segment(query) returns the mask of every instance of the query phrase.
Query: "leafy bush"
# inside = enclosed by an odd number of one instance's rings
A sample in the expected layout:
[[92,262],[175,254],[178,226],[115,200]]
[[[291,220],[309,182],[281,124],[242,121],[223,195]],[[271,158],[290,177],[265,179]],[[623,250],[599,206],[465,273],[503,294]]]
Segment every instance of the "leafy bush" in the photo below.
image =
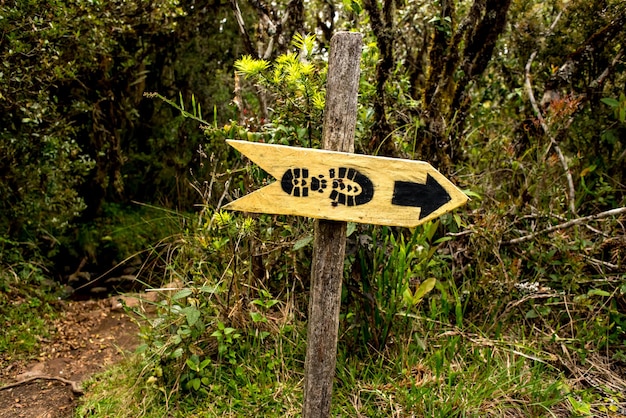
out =
[[[189,393],[202,397],[236,384],[250,384],[247,368],[266,368],[255,376],[266,383],[272,380],[273,369],[280,367],[276,355],[280,339],[295,332],[291,326],[276,318],[282,311],[279,300],[272,298],[270,291],[272,283],[254,275],[252,260],[257,223],[262,220],[266,233],[273,234],[264,219],[256,220],[206,208],[202,218],[190,223],[192,227],[171,244],[163,289],[153,289],[162,294],[162,301],[155,305],[156,312],[147,316],[140,309],[135,312],[143,317],[141,335],[145,343],[138,350],[143,359],[143,373],[140,380],[175,403]],[[285,283],[277,274],[286,275],[287,266],[277,261],[266,274],[275,276],[283,292]],[[244,359],[250,355],[256,356],[261,362],[247,364]],[[278,247],[269,250],[283,260],[290,255],[282,256]]]
[[[62,236],[86,207],[85,195],[81,188],[88,176],[95,175],[98,187],[121,187],[115,173],[103,178],[103,157],[113,164],[117,161],[115,136],[103,120],[114,115],[105,115],[114,93],[106,84],[115,77],[123,76],[124,68],[136,69],[140,65],[124,45],[135,25],[149,23],[128,20],[137,11],[138,4],[123,2],[111,2],[105,5],[98,2],[38,0],[0,5],[0,30],[4,34],[0,54],[3,66],[0,76],[0,152],[3,156],[0,166],[0,193],[4,197],[0,203],[0,226],[11,240],[36,246],[44,257],[51,257],[58,248],[58,237]],[[154,19],[166,28],[177,14],[166,7],[154,15],[141,14],[140,19]],[[20,245],[27,259],[33,254],[28,245]],[[88,193],[89,198],[97,198],[98,193],[96,188]],[[130,104],[125,97],[122,106]]]

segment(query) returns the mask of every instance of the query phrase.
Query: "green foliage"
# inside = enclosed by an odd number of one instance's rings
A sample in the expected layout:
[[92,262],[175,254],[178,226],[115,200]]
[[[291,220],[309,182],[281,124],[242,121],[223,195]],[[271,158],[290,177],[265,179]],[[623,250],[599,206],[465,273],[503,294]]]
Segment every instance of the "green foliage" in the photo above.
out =
[[[197,401],[245,384],[253,394],[263,386],[248,380],[249,367],[260,368],[255,374],[264,385],[274,380],[274,373],[282,367],[275,352],[284,345],[276,346],[282,335],[292,335],[293,326],[280,324],[273,318],[282,302],[271,296],[270,290],[264,288],[254,289],[256,280],[253,274],[251,249],[255,248],[258,221],[207,207],[200,217],[188,223],[191,227],[173,240],[168,253],[166,276],[163,289],[153,289],[162,294],[162,301],[155,304],[156,313],[147,316],[140,310],[136,311],[145,320],[141,335],[144,342],[138,351],[143,363],[140,379],[156,397],[164,397],[175,403],[181,402],[191,393]],[[282,275],[286,274],[286,264],[281,262],[286,256],[277,253],[276,267]],[[268,224],[264,222],[264,234],[266,238],[274,235]],[[262,361],[246,362],[246,356],[259,356]],[[268,282],[262,285],[271,288],[272,283]],[[284,282],[276,275],[282,287]]]
[[[179,76],[183,75],[202,97],[183,97],[197,108],[215,109],[214,116],[227,120],[230,113],[228,80],[233,79],[227,68],[218,63],[238,51],[237,41],[225,42],[236,28],[236,22],[221,22],[229,7],[214,7],[206,13],[185,2],[175,0],[137,1],[30,0],[0,5],[0,31],[3,35],[0,50],[0,152],[0,229],[7,240],[4,244],[3,262],[19,252],[21,259],[47,263],[73,238],[75,221],[91,221],[104,215],[103,210],[108,203],[129,203],[132,199],[171,207],[178,202],[187,209],[194,201],[196,192],[186,184],[190,168],[198,175],[204,175],[202,160],[196,151],[205,138],[192,121],[174,118],[169,108],[151,106],[143,97],[143,90],[178,91]],[[85,250],[78,245],[68,248],[68,252],[79,253]]]
[[[157,306],[157,317],[149,320],[149,327],[144,329],[142,336],[146,342],[138,350],[146,360],[149,367],[149,376],[141,376],[148,383],[166,394],[180,382],[187,391],[193,390],[198,391],[201,385],[206,383],[206,368],[212,361],[204,356],[203,346],[207,341],[206,330],[211,318],[207,315],[214,315],[214,308],[208,304],[208,300],[215,290],[207,285],[193,290],[186,288],[178,291],[162,303]],[[201,361],[199,355],[203,355]]]
[[601,102],[607,105],[612,108],[614,113],[614,117],[618,122],[622,124],[626,123],[626,96],[624,93],[620,93],[619,99],[611,98],[610,97],[602,98]]
[[[54,319],[57,313],[53,306],[57,295],[61,294],[60,287],[46,277],[46,271],[40,266],[32,262],[16,262],[9,266],[5,266],[0,269],[0,321],[3,325],[3,331],[0,337],[0,367],[4,367],[4,362],[22,360],[37,355],[41,338],[48,338],[52,331],[50,322]],[[18,260],[22,255],[17,255]]]
[[216,337],[218,344],[218,355],[220,360],[225,360],[234,365],[237,361],[236,354],[234,347],[237,339],[241,338],[241,334],[237,333],[235,328],[227,327],[221,322],[218,322],[217,329],[211,335],[211,337]]
[[[124,21],[124,16],[133,12],[136,5],[112,3],[109,8],[94,2],[62,2],[50,0],[21,2],[1,6],[0,30],[4,34],[0,56],[3,66],[0,77],[0,127],[0,152],[3,156],[0,166],[0,193],[3,197],[0,207],[0,227],[11,239],[18,241],[26,259],[35,255],[28,246],[38,247],[42,255],[49,258],[58,250],[58,239],[87,206],[80,189],[87,175],[92,172],[100,158],[94,154],[85,140],[88,135],[84,118],[102,111],[82,88],[99,71],[105,79],[112,69],[108,67],[121,39],[111,36],[110,27],[118,27],[121,34],[133,30]],[[108,144],[104,144],[97,152],[107,153]]]
[[202,124],[206,124],[206,123],[202,116],[202,112],[201,103],[196,102],[196,98],[194,94],[191,95],[191,112],[185,110],[185,102],[183,98],[182,93],[179,93],[179,101],[175,102],[165,97],[158,93],[144,93],[144,97],[145,96],[149,98],[157,98],[168,104],[174,108],[178,110],[183,118],[189,118],[194,120]]
[[[537,346],[537,340],[525,337],[521,329],[516,340],[504,338],[489,338],[478,330],[460,329],[446,324],[445,314],[432,309],[427,315],[411,315],[412,323],[408,331],[410,338],[400,339],[385,349],[363,357],[355,356],[348,346],[340,344],[331,415],[386,417],[398,412],[408,416],[505,416],[510,415],[541,416],[550,411],[568,410],[568,405],[584,408],[585,394],[569,386],[562,375],[547,361],[550,357]],[[144,382],[119,378],[130,374],[127,367],[94,379],[77,416],[94,416],[87,412],[110,410],[115,417],[192,416],[216,416],[227,414],[234,416],[300,416],[302,400],[302,354],[304,350],[304,339],[293,339],[306,328],[305,322],[291,322],[291,326],[264,338],[242,335],[236,345],[229,345],[237,360],[235,364],[223,363],[219,367],[214,358],[193,355],[186,361],[182,375],[191,374],[189,392],[198,396],[170,396],[167,406],[154,395],[160,392],[151,386],[158,378],[151,378]],[[142,371],[143,364],[133,364],[130,370]],[[120,386],[128,389],[113,393]]]
[[[58,259],[80,260],[84,258],[91,263],[96,264],[104,268],[128,261],[134,257],[144,260],[149,265],[159,258],[158,247],[180,231],[185,219],[174,212],[158,207],[137,204],[131,205],[107,204],[102,207],[102,217],[92,221],[84,222],[68,231],[59,239],[60,251]],[[152,267],[159,266],[158,262]]]
[[[467,214],[448,215],[408,233],[391,228],[350,226],[349,250],[342,304],[340,354],[335,409],[336,414],[386,416],[401,410],[416,415],[482,414],[535,416],[565,408],[582,414],[598,395],[583,398],[581,389],[566,386],[561,370],[575,370],[585,359],[604,351],[617,361],[623,357],[624,318],[619,308],[623,302],[622,276],[607,276],[601,266],[622,269],[620,241],[596,241],[593,229],[576,228],[529,240],[523,246],[506,240],[568,219],[567,185],[562,179],[563,167],[532,119],[520,128],[519,113],[525,107],[524,92],[501,69],[526,63],[521,42],[513,55],[497,54],[501,68],[494,67],[473,87],[479,100],[469,121],[471,126],[463,145],[457,178],[469,183],[474,199]],[[226,397],[237,411],[299,412],[293,403],[278,410],[270,397],[278,379],[297,389],[292,373],[301,373],[303,346],[303,324],[292,318],[277,328],[275,319],[283,306],[293,306],[304,319],[305,305],[290,297],[296,285],[306,289],[311,223],[280,217],[258,216],[254,222],[218,210],[219,204],[207,204],[203,217],[180,241],[170,274],[183,280],[183,289],[160,305],[156,330],[146,330],[144,382],[183,407],[182,393],[193,393],[197,410],[224,413]],[[297,52],[283,54],[271,61],[244,56],[234,67],[255,85],[251,93],[236,93],[237,105],[244,117],[221,128],[208,122],[204,131],[213,146],[226,137],[316,147],[320,132],[325,64],[315,55],[313,38],[295,39]],[[598,161],[570,158],[577,182],[578,209],[620,205],[624,191],[614,188],[604,149],[596,149]],[[579,137],[562,136],[574,117],[597,121],[597,133],[615,128],[608,110],[620,104],[605,98],[603,115],[580,114],[581,98],[571,95],[553,102],[544,116],[551,135],[558,137],[570,157],[573,149],[590,147],[590,130]],[[425,122],[417,110],[419,102],[404,92],[410,85],[399,70],[395,100],[411,112],[395,109],[405,123],[390,137],[407,155],[415,155]],[[377,93],[366,68],[357,127],[360,149],[367,149],[366,135],[373,124],[371,102]],[[269,178],[255,167],[236,168],[226,174],[241,193],[261,186]],[[180,98],[175,105],[185,118],[199,118],[200,109]],[[380,59],[377,47],[367,44],[363,56],[370,69]],[[620,237],[618,221],[597,225],[606,235]],[[273,101],[265,120],[263,102]],[[456,24],[444,17],[431,23],[448,24]],[[262,247],[262,269],[255,256]],[[563,346],[573,357],[563,357]],[[612,151],[621,152],[619,140]]]
[[436,239],[435,235],[440,225],[439,221],[427,223],[417,228],[405,239],[405,234],[386,227],[368,229],[369,235],[361,234],[355,238],[358,248],[354,257],[349,263],[350,271],[347,286],[349,290],[343,303],[346,311],[346,326],[353,331],[353,344],[364,347],[371,346],[378,350],[383,348],[392,334],[392,330],[398,327],[398,315],[402,312],[407,313],[417,311],[422,300],[435,288],[437,277],[446,277],[446,260],[436,253],[439,245],[447,239]]
[[[259,93],[264,101],[265,95],[270,94],[273,100],[271,122],[260,120],[264,135],[268,138],[268,142],[311,147],[318,147],[321,136],[322,114],[325,103],[324,89],[326,66],[319,53],[315,53],[315,37],[311,35],[304,36],[297,34],[291,43],[298,52],[290,52],[280,55],[271,63],[266,60],[245,56],[235,62],[235,69],[245,77],[251,79],[260,89]],[[257,109],[259,119],[263,117],[263,109]]]

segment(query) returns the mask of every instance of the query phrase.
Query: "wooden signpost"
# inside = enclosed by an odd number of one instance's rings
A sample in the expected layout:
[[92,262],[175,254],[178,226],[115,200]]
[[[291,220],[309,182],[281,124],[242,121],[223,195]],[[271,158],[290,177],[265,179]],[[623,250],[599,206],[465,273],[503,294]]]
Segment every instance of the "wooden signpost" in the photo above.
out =
[[468,197],[427,162],[368,156],[348,153],[273,145],[243,141],[227,141],[231,145],[278,180],[271,184],[229,204],[224,208],[248,212],[306,216],[319,219],[335,220],[384,225],[414,227],[464,204]]
[[305,366],[303,418],[327,418],[330,414],[332,387],[335,372],[341,291],[344,267],[346,236],[346,221],[413,227],[443,214],[466,203],[467,197],[428,163],[422,162],[351,154],[354,150],[354,134],[356,122],[359,72],[362,38],[359,33],[339,32],[331,40],[322,144],[323,150],[307,149],[238,141],[227,142],[278,180],[274,183],[226,205],[226,209],[254,212],[304,216],[316,218],[315,224]]

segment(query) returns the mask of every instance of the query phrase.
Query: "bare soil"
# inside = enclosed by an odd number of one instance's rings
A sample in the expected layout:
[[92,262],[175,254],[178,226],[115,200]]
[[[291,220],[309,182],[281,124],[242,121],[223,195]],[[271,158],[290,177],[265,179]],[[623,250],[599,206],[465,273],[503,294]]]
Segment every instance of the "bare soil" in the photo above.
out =
[[81,383],[94,374],[103,371],[109,366],[119,361],[138,345],[137,326],[121,309],[116,297],[110,299],[79,301],[62,301],[62,314],[54,323],[54,334],[48,339],[41,339],[40,352],[37,359],[31,362],[21,361],[15,362],[0,355],[0,413],[0,418],[58,418],[73,417],[77,402],[82,390]]

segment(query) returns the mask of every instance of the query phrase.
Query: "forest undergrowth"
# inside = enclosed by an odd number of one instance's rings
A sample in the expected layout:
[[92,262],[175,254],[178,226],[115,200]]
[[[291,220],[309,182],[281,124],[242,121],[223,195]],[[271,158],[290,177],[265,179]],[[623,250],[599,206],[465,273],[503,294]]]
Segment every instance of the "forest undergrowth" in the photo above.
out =
[[[348,223],[332,415],[356,417],[626,417],[626,69],[624,58],[626,11],[622,2],[548,1],[391,2],[345,1],[336,11],[330,2],[312,3],[321,12],[312,19],[300,1],[244,4],[204,9],[189,1],[162,1],[147,13],[140,2],[33,1],[0,7],[5,73],[0,72],[1,97],[0,224],[8,231],[0,237],[0,313],[7,326],[0,348],[13,356],[32,357],[37,350],[37,336],[47,339],[55,298],[73,295],[65,265],[106,258],[106,265],[122,270],[130,260],[141,260],[135,279],[138,286],[160,297],[125,311],[139,324],[141,344],[133,356],[87,382],[77,417],[116,417],[297,416],[301,414],[314,220],[304,218],[223,211],[223,205],[275,180],[226,145],[228,139],[313,148],[321,145],[329,38],[340,26],[364,33],[355,140],[356,153],[429,161],[471,198],[466,206],[412,229]],[[31,3],[42,9],[41,16],[31,14]]]
[[[626,377],[624,253],[624,209],[599,212],[594,217],[564,217],[555,214],[568,212],[566,182],[529,181],[534,178],[556,178],[561,168],[556,160],[540,160],[545,149],[526,154],[526,159],[498,161],[494,158],[510,145],[496,140],[483,143],[475,154],[468,143],[469,162],[455,174],[472,198],[468,206],[414,229],[349,224],[333,407],[333,416],[466,416],[521,417],[620,416],[626,413]],[[218,163],[210,180],[194,185],[206,201],[200,212],[185,220],[186,230],[171,238],[168,248],[158,253],[165,265],[161,301],[156,306],[156,316],[129,309],[129,314],[141,318],[143,344],[131,361],[93,380],[78,416],[299,416],[301,412],[309,277],[313,238],[312,220],[272,215],[246,215],[221,210],[219,204],[230,193],[228,184],[265,183],[266,175],[250,164],[221,173]],[[209,132],[234,137],[243,130],[230,126]],[[514,173],[503,176],[494,165],[515,166]],[[561,193],[561,199],[544,199],[547,190]],[[512,179],[523,183],[511,189]]]
[[[597,221],[592,230],[580,225],[533,239],[532,248],[523,248],[530,261],[524,261],[517,252],[523,246],[504,242],[508,235],[493,228],[511,228],[503,222],[489,222],[476,195],[469,214],[459,211],[411,231],[350,224],[333,405],[333,416],[621,416],[624,412],[624,400],[623,276],[599,273],[600,256],[571,243],[592,237],[615,221]],[[161,295],[155,314],[130,309],[128,314],[141,319],[143,344],[130,361],[91,381],[78,416],[299,416],[301,409],[304,354],[306,345],[307,291],[311,252],[312,221],[265,215],[251,217],[208,209],[162,253],[168,263]]]

